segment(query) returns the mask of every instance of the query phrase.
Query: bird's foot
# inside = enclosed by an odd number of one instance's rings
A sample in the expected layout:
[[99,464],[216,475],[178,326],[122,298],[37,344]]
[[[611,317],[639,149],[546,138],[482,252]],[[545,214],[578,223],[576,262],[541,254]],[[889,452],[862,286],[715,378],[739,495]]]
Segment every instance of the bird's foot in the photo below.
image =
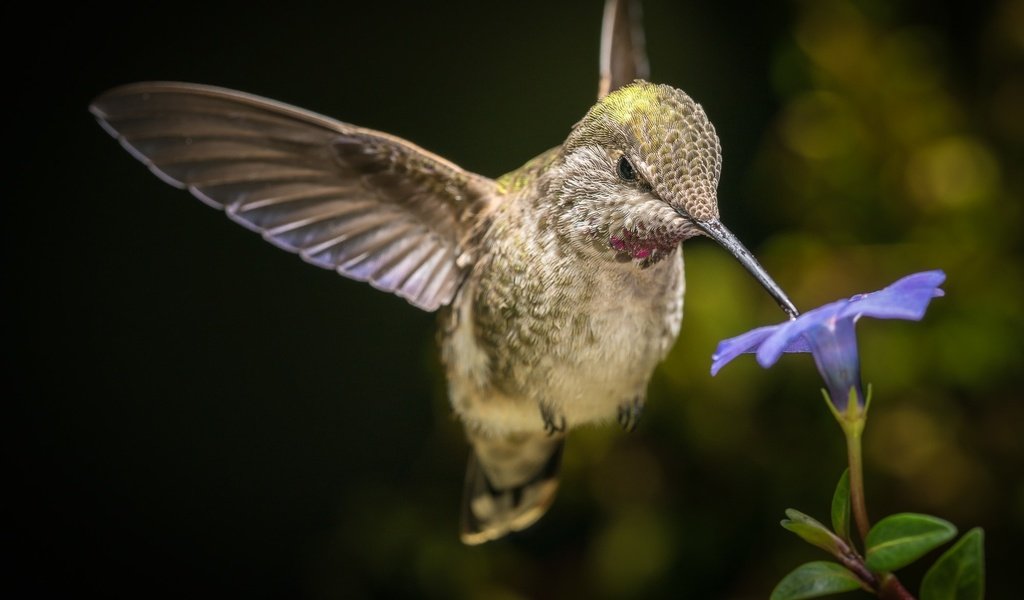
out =
[[619,405],[618,410],[618,421],[620,425],[625,431],[630,432],[635,430],[641,418],[644,406],[644,402],[642,398],[638,397],[630,401],[625,402]]
[[564,433],[566,430],[566,419],[564,415],[560,413],[556,414],[553,408],[549,405],[545,404],[541,404],[540,410],[544,424],[545,430],[550,437],[558,433]]

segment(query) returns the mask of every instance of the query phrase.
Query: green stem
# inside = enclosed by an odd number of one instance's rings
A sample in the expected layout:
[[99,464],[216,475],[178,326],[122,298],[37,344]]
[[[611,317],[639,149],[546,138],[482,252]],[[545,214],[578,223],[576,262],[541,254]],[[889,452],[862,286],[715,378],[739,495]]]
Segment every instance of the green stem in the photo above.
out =
[[864,490],[863,475],[863,466],[861,444],[861,436],[863,429],[863,422],[842,427],[846,435],[849,465],[849,478],[852,510],[862,542],[866,540],[870,527],[870,523],[867,512]]
[[[863,431],[863,421],[853,423],[847,422],[843,424],[843,430],[846,435],[849,461],[849,478],[852,510],[860,536],[866,547],[866,539],[871,526],[867,513],[864,491],[861,436]],[[913,595],[905,589],[893,573],[881,573],[877,596],[883,600],[915,600]]]
[[[870,527],[866,506],[863,472],[862,447],[861,440],[865,424],[867,411],[871,402],[871,390],[870,385],[864,407],[860,410],[855,388],[851,390],[845,414],[838,411],[825,392],[826,402],[839,423],[846,437],[849,467],[850,502],[857,528],[866,551],[866,542]],[[904,588],[895,575],[889,572],[871,573],[858,555],[854,552],[852,558],[861,568],[852,570],[870,590],[883,600],[915,600],[914,596]]]

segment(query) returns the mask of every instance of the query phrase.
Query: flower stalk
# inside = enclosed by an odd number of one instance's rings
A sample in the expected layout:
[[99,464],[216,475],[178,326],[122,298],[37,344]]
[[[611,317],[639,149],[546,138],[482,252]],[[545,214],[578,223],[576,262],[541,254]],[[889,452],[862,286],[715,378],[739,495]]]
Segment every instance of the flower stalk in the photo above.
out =
[[862,446],[861,441],[863,427],[855,428],[844,428],[846,440],[849,466],[851,505],[851,510],[862,542],[866,540],[870,525],[866,505],[863,478]]
[[849,475],[851,510],[862,542],[866,541],[870,525],[867,511],[863,478],[862,437],[871,400],[872,391],[869,385],[865,399],[861,397],[858,387],[850,386],[848,394],[848,399],[842,412],[837,408],[844,405],[831,400],[828,391],[823,390],[826,404],[843,431],[846,440],[849,468]]

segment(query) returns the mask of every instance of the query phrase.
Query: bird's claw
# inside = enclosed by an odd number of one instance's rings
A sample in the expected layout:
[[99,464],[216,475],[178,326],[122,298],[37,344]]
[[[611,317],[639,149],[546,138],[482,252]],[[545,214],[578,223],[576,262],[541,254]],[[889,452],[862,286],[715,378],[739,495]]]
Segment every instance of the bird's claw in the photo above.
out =
[[564,414],[556,414],[553,408],[547,405],[542,404],[540,409],[546,433],[550,436],[565,432],[567,423]]
[[625,431],[630,432],[635,430],[641,418],[644,406],[644,402],[640,397],[620,404],[618,410],[618,421],[620,425]]

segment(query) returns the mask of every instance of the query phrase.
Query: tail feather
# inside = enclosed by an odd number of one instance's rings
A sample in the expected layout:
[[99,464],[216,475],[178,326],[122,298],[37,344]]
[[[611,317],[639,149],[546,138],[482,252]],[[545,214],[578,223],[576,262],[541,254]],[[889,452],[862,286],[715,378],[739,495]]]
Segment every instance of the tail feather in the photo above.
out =
[[500,538],[511,532],[525,529],[534,523],[547,511],[557,492],[564,436],[550,436],[545,433],[518,433],[500,436],[469,435],[473,448],[469,458],[463,498],[461,539],[465,544],[475,545]]

